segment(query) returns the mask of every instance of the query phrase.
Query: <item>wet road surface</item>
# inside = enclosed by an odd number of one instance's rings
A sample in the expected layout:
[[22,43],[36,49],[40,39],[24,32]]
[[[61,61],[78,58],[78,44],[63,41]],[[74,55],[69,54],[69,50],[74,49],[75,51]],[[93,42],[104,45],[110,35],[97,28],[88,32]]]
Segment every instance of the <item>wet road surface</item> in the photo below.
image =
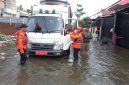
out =
[[16,50],[14,46],[9,46],[5,48],[0,48],[1,53],[2,52],[6,52],[7,53],[6,58],[4,61],[0,61],[0,85],[129,85],[129,50],[124,48],[119,47],[115,47],[111,45],[101,45],[99,42],[95,43],[91,42],[82,47],[81,54],[80,62],[76,63],[68,63],[68,57],[34,57],[29,57],[25,66],[20,66],[19,63],[19,55]]

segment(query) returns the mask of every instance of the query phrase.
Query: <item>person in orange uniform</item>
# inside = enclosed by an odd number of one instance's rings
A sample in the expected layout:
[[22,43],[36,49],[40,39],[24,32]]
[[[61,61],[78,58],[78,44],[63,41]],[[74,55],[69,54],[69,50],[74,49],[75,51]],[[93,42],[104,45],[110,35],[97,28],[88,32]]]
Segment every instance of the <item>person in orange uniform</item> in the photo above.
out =
[[22,25],[18,28],[21,30],[18,31],[17,40],[17,48],[20,54],[20,64],[23,65],[26,63],[27,56],[26,52],[27,46],[27,37],[26,33],[27,29],[28,26],[25,24],[20,24]]
[[81,33],[81,30],[79,28],[76,33],[72,33],[71,36],[72,41],[73,39],[73,46],[74,50],[73,55],[74,57],[74,61],[78,61],[78,54],[80,50],[82,42],[83,37]]
[[84,41],[84,33],[82,27],[78,27],[78,30],[80,30],[80,32],[82,35],[82,44]]
[[14,34],[17,42],[18,39],[19,31],[18,31]]
[[16,42],[17,42],[19,34],[20,29],[19,31],[20,28],[20,26],[18,29],[17,27],[18,31],[16,31],[14,35],[16,40]]

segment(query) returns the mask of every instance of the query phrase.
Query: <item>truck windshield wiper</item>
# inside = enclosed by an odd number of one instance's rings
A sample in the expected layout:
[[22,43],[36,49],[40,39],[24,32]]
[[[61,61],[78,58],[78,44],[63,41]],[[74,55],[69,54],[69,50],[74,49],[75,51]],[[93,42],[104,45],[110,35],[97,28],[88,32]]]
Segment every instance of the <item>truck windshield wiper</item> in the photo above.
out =
[[41,32],[34,32],[37,33],[42,33],[43,34],[47,32],[39,31]]
[[49,31],[49,33],[52,33],[55,32],[53,33],[57,32],[58,33],[62,31],[60,30],[51,30],[53,31]]
[[32,31],[26,31],[29,32],[34,32]]

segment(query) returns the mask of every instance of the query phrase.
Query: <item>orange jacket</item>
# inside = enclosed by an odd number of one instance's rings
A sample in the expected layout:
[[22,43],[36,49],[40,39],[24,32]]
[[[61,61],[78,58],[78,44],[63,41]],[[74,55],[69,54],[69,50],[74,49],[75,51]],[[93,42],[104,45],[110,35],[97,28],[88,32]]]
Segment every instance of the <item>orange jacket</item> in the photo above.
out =
[[24,49],[28,48],[27,47],[27,36],[24,32],[20,31],[19,32],[19,33],[17,37],[17,48],[21,51],[19,52],[24,53]]
[[75,34],[74,32],[72,35],[71,33],[71,37],[73,41],[73,47],[76,48],[80,49],[81,47],[82,41],[83,37],[82,39],[82,34],[81,33],[77,33]]
[[15,35],[14,33],[16,40],[17,41],[18,40],[19,32],[18,30],[16,33],[15,31]]

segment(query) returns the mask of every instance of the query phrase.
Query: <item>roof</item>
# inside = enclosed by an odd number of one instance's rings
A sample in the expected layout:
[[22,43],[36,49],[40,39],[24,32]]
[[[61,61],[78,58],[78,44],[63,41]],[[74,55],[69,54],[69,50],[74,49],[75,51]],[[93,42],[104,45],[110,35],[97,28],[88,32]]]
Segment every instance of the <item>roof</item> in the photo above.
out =
[[113,6],[108,9],[110,10],[119,10],[124,8],[128,6],[129,4],[129,0],[121,0],[119,1],[113,5]]
[[105,9],[103,9],[101,10],[102,16],[109,16],[117,11],[122,9],[126,7],[129,3],[129,0],[121,0],[115,3],[109,7]]
[[110,15],[115,13],[115,10],[103,9],[101,9],[101,12],[103,17],[106,16],[110,16]]
[[118,2],[118,5],[124,5],[129,4],[129,0],[120,0],[122,1]]

